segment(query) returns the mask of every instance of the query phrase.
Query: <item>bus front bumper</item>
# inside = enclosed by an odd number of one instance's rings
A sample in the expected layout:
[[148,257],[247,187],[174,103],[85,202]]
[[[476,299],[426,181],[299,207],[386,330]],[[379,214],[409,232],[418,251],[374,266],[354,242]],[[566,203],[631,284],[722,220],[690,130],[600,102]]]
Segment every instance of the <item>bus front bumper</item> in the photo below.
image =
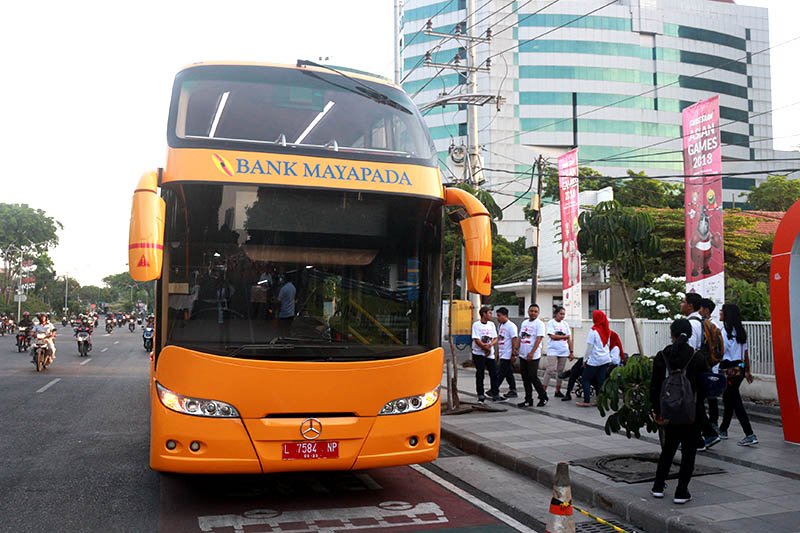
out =
[[301,430],[304,418],[223,419],[194,416],[174,412],[163,406],[153,391],[151,419],[150,465],[154,470],[181,473],[263,473],[285,471],[308,471],[366,469],[429,462],[438,457],[440,428],[440,402],[423,411],[398,415],[369,417],[318,417],[321,431],[318,442],[338,442],[338,458],[286,460],[283,456],[283,443],[310,442],[302,437]]

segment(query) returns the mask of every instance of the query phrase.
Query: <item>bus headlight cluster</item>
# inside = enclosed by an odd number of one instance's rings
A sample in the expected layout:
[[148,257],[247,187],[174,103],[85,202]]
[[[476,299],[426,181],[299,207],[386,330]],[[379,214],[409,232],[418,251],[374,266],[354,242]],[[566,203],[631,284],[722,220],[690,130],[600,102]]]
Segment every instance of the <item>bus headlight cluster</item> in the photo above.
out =
[[196,416],[223,418],[232,418],[240,416],[236,408],[229,404],[221,401],[196,398],[184,396],[171,391],[160,384],[156,382],[158,395],[162,404],[169,409],[181,413]]
[[391,401],[384,405],[378,415],[393,415],[421,411],[435,404],[439,400],[440,387],[438,386],[431,391],[424,394],[402,398]]

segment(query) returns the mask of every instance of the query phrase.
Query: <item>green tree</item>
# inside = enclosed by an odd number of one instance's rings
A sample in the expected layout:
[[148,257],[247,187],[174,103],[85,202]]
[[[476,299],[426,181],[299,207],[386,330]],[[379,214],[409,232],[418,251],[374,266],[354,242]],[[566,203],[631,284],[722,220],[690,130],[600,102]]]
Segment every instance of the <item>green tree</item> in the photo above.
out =
[[[767,180],[752,188],[747,196],[747,202],[754,210],[771,211],[787,211],[800,197],[800,180],[790,179],[786,176],[780,175],[769,175]],[[744,192],[739,196],[745,196]]]
[[762,281],[752,284],[742,280],[728,278],[726,285],[726,302],[735,304],[740,308],[742,319],[746,321],[766,321],[770,320],[770,302],[768,289],[766,283]]
[[[739,210],[723,210],[724,256],[726,276],[754,283],[768,280],[771,258],[771,250],[774,234],[765,234],[757,230],[757,220],[742,214]],[[664,273],[674,276],[685,276],[685,215],[682,207],[673,209],[643,207],[636,210],[647,214],[658,221],[653,231],[661,242],[661,252],[658,257],[645,261],[649,277],[656,277]]]
[[60,223],[40,209],[34,209],[25,204],[12,204],[0,203],[0,259],[4,264],[4,274],[0,279],[0,294],[4,295],[2,299],[4,303],[8,303],[13,293],[12,289],[19,274],[20,257],[36,257],[47,252],[51,248],[58,244],[57,230],[64,228]]
[[653,231],[655,224],[653,220],[648,214],[622,207],[615,201],[600,203],[592,209],[582,212],[579,217],[580,230],[577,237],[578,247],[587,263],[609,268],[612,277],[621,287],[633,326],[639,352],[643,354],[641,339],[633,307],[628,290],[630,284],[642,281],[646,275],[646,259],[658,256],[660,252],[660,241]]
[[131,303],[135,303],[138,298],[150,304],[151,309],[154,301],[154,287],[153,283],[142,283],[134,281],[127,270],[121,273],[110,275],[103,278],[103,281],[109,291],[105,294],[109,300],[115,300],[122,307],[126,309],[130,307]]

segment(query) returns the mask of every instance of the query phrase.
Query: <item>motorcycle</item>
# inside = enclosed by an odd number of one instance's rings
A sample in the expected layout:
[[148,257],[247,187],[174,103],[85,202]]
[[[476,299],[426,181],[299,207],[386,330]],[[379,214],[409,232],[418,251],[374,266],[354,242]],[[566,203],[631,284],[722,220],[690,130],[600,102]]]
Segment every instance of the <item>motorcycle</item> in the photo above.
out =
[[109,334],[113,331],[114,325],[114,321],[113,319],[105,322],[105,329],[108,334]]
[[66,318],[68,317],[62,317],[62,326],[66,327],[69,322],[70,321]]
[[79,355],[82,357],[86,357],[92,348],[91,341],[91,336],[89,332],[85,330],[76,330],[76,336]]
[[9,320],[7,326],[7,333],[12,334],[16,331],[16,325],[14,321],[13,320]]
[[151,352],[153,349],[153,342],[154,328],[148,326],[144,328],[143,336],[143,340],[144,348],[147,352]]
[[19,327],[16,337],[17,346],[19,352],[27,351],[30,345],[30,335],[28,327]]
[[7,327],[6,322],[5,320],[0,320],[0,336],[4,336],[6,332]]
[[134,332],[136,328],[135,320],[132,318],[128,321],[128,328],[130,332]]
[[49,337],[46,333],[37,333],[34,342],[34,359],[36,367],[36,371],[40,372],[46,369],[53,362],[53,355],[50,350],[49,345],[47,341]]

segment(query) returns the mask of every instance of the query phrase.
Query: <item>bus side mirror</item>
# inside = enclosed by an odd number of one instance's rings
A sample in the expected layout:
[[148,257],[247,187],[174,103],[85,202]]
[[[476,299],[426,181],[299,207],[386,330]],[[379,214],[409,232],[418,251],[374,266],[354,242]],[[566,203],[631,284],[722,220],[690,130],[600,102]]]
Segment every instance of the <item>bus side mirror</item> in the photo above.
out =
[[131,214],[129,234],[129,271],[132,278],[137,282],[152,281],[160,278],[163,260],[163,248],[165,213],[165,202],[157,193],[158,180],[156,172],[151,171],[143,174],[134,193]]
[[471,194],[461,189],[445,187],[445,205],[456,205],[464,207],[469,217],[459,221],[465,241],[465,248],[467,268],[466,275],[468,291],[483,295],[491,294],[492,254],[491,221],[488,210]]

